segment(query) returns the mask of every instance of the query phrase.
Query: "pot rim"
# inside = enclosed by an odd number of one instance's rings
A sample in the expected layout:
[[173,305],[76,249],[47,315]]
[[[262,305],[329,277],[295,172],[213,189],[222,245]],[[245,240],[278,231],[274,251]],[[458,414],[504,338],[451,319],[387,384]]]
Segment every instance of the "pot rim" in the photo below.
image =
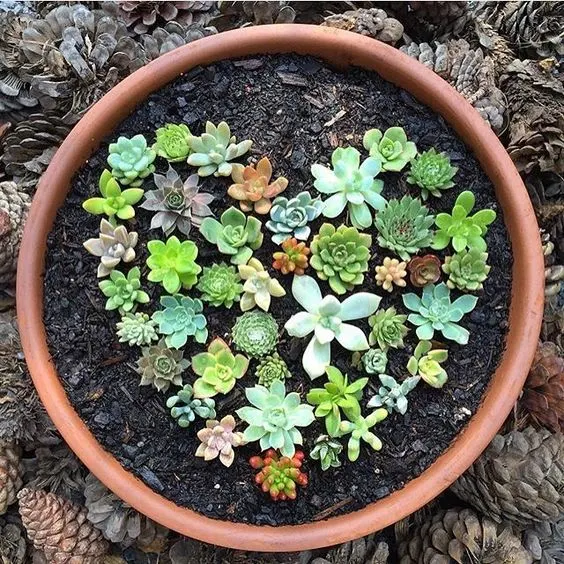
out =
[[[41,179],[29,213],[19,255],[17,285],[17,311],[23,349],[34,384],[47,411],[70,447],[90,470],[119,497],[153,520],[184,535],[209,543],[248,551],[285,552],[318,548],[348,541],[384,528],[405,517],[433,499],[465,471],[488,445],[512,409],[526,378],[537,344],[543,313],[544,266],[539,231],[530,199],[518,173],[496,135],[464,98],[432,71],[398,50],[373,39],[343,30],[303,24],[276,24],[234,30],[201,39],[163,55],[123,80],[90,109],[64,140]],[[497,199],[503,210],[514,257],[509,327],[504,354],[477,411],[447,449],[420,475],[395,492],[359,510],[322,521],[276,527],[252,525],[212,519],[177,505],[158,494],[125,469],[96,440],[69,402],[48,349],[43,321],[43,276],[46,242],[58,209],[64,201],[74,175],[107,134],[152,92],[194,67],[232,58],[290,52],[318,57],[342,69],[352,65],[376,71],[384,78],[409,92],[444,118],[473,151],[495,188]]]

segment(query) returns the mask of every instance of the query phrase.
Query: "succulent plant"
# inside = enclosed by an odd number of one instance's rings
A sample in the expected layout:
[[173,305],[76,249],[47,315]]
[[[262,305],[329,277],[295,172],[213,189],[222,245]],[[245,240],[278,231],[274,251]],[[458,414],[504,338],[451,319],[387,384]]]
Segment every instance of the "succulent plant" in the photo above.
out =
[[207,321],[203,313],[203,303],[198,299],[176,294],[172,296],[161,296],[160,300],[160,304],[164,309],[155,312],[152,317],[159,325],[159,333],[166,335],[165,340],[167,345],[178,350],[186,344],[188,337],[193,336],[196,342],[201,343],[206,343],[208,336]]
[[260,441],[260,446],[262,450],[270,448],[279,449],[283,456],[292,457],[295,452],[295,444],[303,445],[302,436],[297,427],[305,427],[314,422],[313,407],[300,403],[299,393],[293,392],[287,394],[284,382],[277,380],[271,384],[270,389],[260,385],[245,389],[245,395],[252,406],[246,406],[237,410],[237,415],[249,425],[244,432],[244,438],[246,442]]
[[311,459],[319,460],[323,471],[327,470],[331,467],[340,467],[341,463],[339,456],[343,450],[343,446],[336,440],[326,435],[321,435],[316,438],[314,446],[309,455]]
[[272,352],[275,348],[278,342],[278,326],[273,316],[267,313],[260,311],[251,311],[243,314],[242,316],[238,317],[232,330],[232,336],[234,344],[238,349],[252,357],[262,357]]
[[142,356],[137,362],[137,371],[141,376],[141,380],[140,385],[152,385],[159,391],[167,391],[171,384],[178,386],[182,386],[182,372],[186,370],[190,364],[189,360],[184,359],[182,351],[169,349],[162,338],[157,344],[142,348]]
[[186,124],[167,124],[163,127],[156,129],[156,141],[151,149],[155,151],[157,156],[167,159],[170,162],[177,162],[185,160],[190,153],[190,147],[188,142],[191,136],[191,132]]
[[167,241],[153,240],[148,242],[147,247],[150,254],[146,262],[150,269],[148,280],[152,282],[160,282],[169,294],[175,294],[182,288],[190,289],[196,284],[197,276],[203,269],[195,262],[198,254],[198,248],[194,242],[189,240],[181,242],[176,236],[170,236]]
[[192,359],[192,371],[200,377],[194,382],[194,394],[196,398],[209,398],[219,394],[228,394],[233,388],[237,380],[244,376],[249,366],[249,360],[241,354],[234,355],[227,344],[220,338],[216,338],[210,344],[206,352],[196,354]]
[[317,407],[314,413],[317,418],[324,418],[327,432],[331,437],[338,436],[341,420],[341,409],[346,417],[353,420],[360,416],[361,410],[359,401],[362,397],[362,391],[368,382],[368,378],[361,378],[349,384],[347,375],[343,375],[336,367],[328,366],[326,370],[328,381],[323,388],[314,388],[309,391],[306,398],[309,403]]
[[302,463],[305,456],[302,451],[297,451],[291,458],[285,456],[281,457],[272,449],[268,449],[263,457],[257,456],[252,457],[249,461],[251,467],[260,471],[255,477],[255,482],[260,485],[263,492],[268,493],[274,501],[281,500],[291,500],[295,499],[297,494],[296,489],[296,485],[306,486],[308,482],[307,474],[301,471]]
[[365,372],[369,374],[383,374],[386,370],[388,359],[387,354],[385,351],[378,348],[372,348],[362,355],[361,361]]
[[209,461],[219,457],[221,463],[226,467],[230,467],[234,460],[234,452],[233,448],[244,444],[243,433],[234,431],[236,424],[234,417],[229,414],[221,419],[221,421],[211,420],[206,421],[206,428],[200,430],[197,434],[198,438],[201,442],[196,451],[195,455]]
[[263,237],[261,230],[262,225],[259,220],[251,216],[247,217],[244,213],[234,207],[230,207],[221,215],[220,222],[212,218],[205,218],[200,225],[200,231],[207,241],[217,246],[221,253],[231,256],[230,263],[235,264],[246,264],[251,257],[253,252],[262,245]]
[[409,314],[408,321],[417,327],[416,334],[420,340],[432,340],[435,330],[440,331],[444,337],[463,345],[467,344],[470,332],[457,324],[465,314],[473,310],[477,302],[477,298],[469,295],[462,296],[451,303],[449,287],[442,283],[436,286],[432,283],[424,287],[421,299],[415,294],[411,293],[403,295],[403,303],[407,308],[415,313]]
[[483,237],[487,232],[487,227],[496,219],[496,211],[489,209],[480,210],[473,215],[469,215],[475,204],[475,195],[469,191],[464,191],[457,198],[451,214],[445,213],[439,213],[434,221],[439,230],[436,232],[431,246],[435,249],[444,249],[452,240],[452,245],[455,251],[459,252],[467,248],[474,248],[484,253],[488,247]]
[[416,347],[414,353],[410,358],[407,365],[407,369],[410,374],[415,377],[419,377],[432,387],[437,388],[442,388],[448,379],[448,373],[441,367],[440,363],[446,361],[448,357],[448,351],[445,349],[438,349],[432,350],[432,343],[429,341],[420,341]]
[[431,253],[426,255],[413,257],[407,266],[407,268],[410,274],[410,281],[413,286],[418,287],[423,287],[431,283],[435,283],[440,279],[441,273],[441,262],[439,258]]
[[362,292],[357,293],[341,302],[331,295],[322,297],[320,288],[317,283],[312,277],[305,275],[299,277],[295,276],[292,285],[292,292],[295,299],[305,310],[294,315],[286,322],[285,328],[290,336],[301,338],[315,332],[303,355],[302,364],[309,377],[314,379],[324,374],[331,361],[331,342],[335,339],[347,350],[356,351],[367,350],[369,346],[368,341],[361,329],[345,322],[351,320],[366,318],[376,310],[380,302],[381,298],[373,294]]
[[408,141],[405,131],[400,127],[390,127],[383,133],[378,129],[372,129],[367,131],[363,138],[363,144],[365,149],[369,151],[370,157],[379,161],[383,170],[390,171],[399,172],[411,161],[417,156],[417,149],[415,143]]
[[267,214],[270,210],[272,206],[272,199],[285,190],[288,184],[288,179],[284,177],[279,177],[271,183],[272,171],[272,165],[267,157],[263,157],[257,164],[256,167],[252,165],[244,166],[240,164],[233,164],[231,175],[234,182],[228,189],[228,195],[233,198],[239,201],[239,205],[242,211],[247,212],[253,211],[258,214]]
[[134,267],[125,275],[121,272],[115,269],[111,271],[109,280],[104,280],[99,283],[99,287],[102,292],[108,299],[105,305],[105,309],[109,311],[116,310],[123,314],[127,312],[134,311],[138,303],[148,303],[150,299],[147,293],[141,290],[140,275],[140,268]]
[[100,258],[100,264],[98,265],[97,276],[102,277],[108,276],[113,269],[121,262],[128,263],[133,261],[136,255],[135,250],[138,240],[138,236],[137,232],[128,232],[125,226],[115,226],[105,219],[101,219],[99,237],[88,239],[83,245],[86,250],[91,254]]
[[259,384],[268,388],[270,388],[273,381],[280,380],[284,381],[284,380],[291,377],[291,373],[288,369],[286,362],[281,358],[279,354],[275,352],[274,354],[267,356],[260,360],[255,373]]
[[244,286],[240,283],[241,279],[234,266],[230,266],[223,263],[219,264],[212,264],[211,267],[204,267],[203,272],[198,281],[197,288],[201,293],[201,299],[216,307],[223,306],[231,309],[234,302],[238,302]]
[[360,452],[360,441],[362,440],[368,444],[372,448],[377,451],[382,448],[382,444],[379,438],[369,430],[387,417],[388,413],[387,409],[379,408],[372,412],[366,417],[360,416],[353,421],[342,421],[340,425],[340,436],[351,434],[347,446],[347,455],[350,461],[354,462],[358,459]]
[[231,161],[241,156],[250,150],[253,141],[247,140],[237,143],[235,136],[231,136],[230,128],[226,122],[220,122],[217,127],[209,121],[206,124],[205,132],[200,137],[192,136],[189,140],[189,145],[192,152],[187,159],[188,164],[198,167],[198,176],[208,176],[212,174],[216,176],[230,176],[232,173],[232,165]]
[[450,276],[446,283],[449,288],[455,288],[466,292],[481,290],[483,287],[483,282],[487,277],[491,268],[487,263],[488,253],[479,250],[475,248],[471,248],[468,250],[465,249],[451,256],[446,257],[442,270]]
[[104,214],[111,218],[116,215],[119,219],[127,220],[132,218],[136,215],[133,205],[140,201],[143,195],[143,190],[138,188],[129,188],[122,191],[119,184],[109,171],[106,168],[101,174],[99,181],[99,189],[102,197],[96,197],[90,198],[83,202],[82,207],[86,212],[96,215],[100,215]]
[[197,417],[205,419],[216,417],[215,402],[213,399],[207,398],[200,399],[194,398],[194,393],[193,388],[190,384],[186,384],[174,395],[167,399],[166,405],[170,410],[171,416],[176,419],[179,426],[186,429]]
[[367,407],[384,407],[390,414],[393,410],[403,415],[407,412],[408,402],[406,395],[414,389],[419,382],[420,378],[416,376],[409,377],[399,383],[391,376],[384,374],[380,374],[379,378],[382,385],[379,389],[377,394],[371,398],[367,404]]
[[324,203],[318,198],[313,199],[308,191],[303,191],[290,200],[282,196],[277,197],[273,202],[273,206],[270,210],[270,219],[266,224],[267,229],[273,232],[272,241],[277,244],[281,244],[290,237],[305,241],[310,237],[311,229],[307,224],[317,218],[321,213]]
[[111,175],[123,185],[140,186],[144,178],[155,171],[153,163],[156,157],[156,152],[147,146],[147,141],[143,135],[139,134],[129,139],[120,135],[116,143],[110,143],[109,148],[109,154],[107,159],[108,165],[112,168]]
[[312,256],[310,261],[311,265],[317,272],[317,276],[322,280],[327,280],[332,290],[340,295],[352,290],[353,286],[362,284],[364,280],[364,274],[368,269],[369,249],[372,243],[372,237],[367,234],[359,233],[356,228],[343,225],[337,228],[328,223],[324,223],[315,237],[311,245]]
[[376,215],[375,226],[379,234],[378,241],[380,246],[394,251],[404,260],[409,260],[411,255],[416,253],[421,249],[429,246],[433,238],[431,227],[435,219],[433,215],[428,215],[428,209],[417,200],[405,194],[401,200],[391,199],[385,208]]
[[392,259],[388,257],[385,257],[382,264],[375,267],[376,274],[375,279],[378,286],[382,286],[383,289],[392,293],[394,285],[401,287],[405,287],[407,282],[403,279],[407,276],[406,265],[405,261],[400,262],[398,259]]
[[242,311],[247,311],[257,306],[267,312],[270,307],[271,297],[281,297],[287,294],[276,278],[272,279],[259,260],[255,258],[251,258],[246,265],[238,265],[239,274],[244,282],[243,288],[244,292],[241,299],[240,305]]
[[161,228],[167,237],[176,229],[185,235],[189,234],[192,224],[199,228],[204,217],[214,215],[208,205],[215,199],[211,194],[200,192],[198,184],[199,179],[198,175],[191,175],[183,183],[175,170],[170,165],[166,176],[154,173],[153,177],[158,190],[148,191],[145,195],[145,200],[140,207],[150,211],[156,212],[151,221],[151,229]]
[[304,274],[309,265],[308,256],[311,252],[304,242],[300,242],[295,238],[289,238],[282,243],[282,247],[283,251],[273,253],[274,261],[272,265],[274,269],[279,270],[285,275],[289,274],[300,275]]
[[424,202],[429,196],[429,194],[439,198],[442,196],[441,191],[453,187],[455,183],[452,180],[459,168],[450,165],[450,158],[444,153],[437,153],[435,149],[431,148],[417,156],[411,162],[411,168],[406,179],[408,183],[415,184],[421,188],[421,195]]
[[121,321],[117,323],[117,335],[119,338],[119,342],[125,342],[132,346],[150,345],[153,340],[157,340],[158,336],[155,328],[157,323],[153,320],[146,313],[127,313],[122,316]]
[[360,152],[352,147],[344,148],[340,147],[334,150],[331,158],[333,170],[319,164],[311,165],[311,173],[315,177],[314,186],[319,192],[326,194],[332,194],[324,203],[322,212],[325,217],[335,218],[341,214],[347,205],[352,225],[360,229],[371,227],[373,219],[369,205],[376,210],[382,210],[387,202],[380,194],[383,187],[383,181],[375,178],[381,170],[382,166],[379,160],[368,158],[360,165]]
[[368,321],[371,328],[369,339],[370,346],[377,344],[381,350],[387,352],[389,348],[404,348],[403,338],[408,334],[408,328],[404,325],[407,319],[407,315],[397,314],[396,308],[392,306],[384,310],[380,310],[370,317]]

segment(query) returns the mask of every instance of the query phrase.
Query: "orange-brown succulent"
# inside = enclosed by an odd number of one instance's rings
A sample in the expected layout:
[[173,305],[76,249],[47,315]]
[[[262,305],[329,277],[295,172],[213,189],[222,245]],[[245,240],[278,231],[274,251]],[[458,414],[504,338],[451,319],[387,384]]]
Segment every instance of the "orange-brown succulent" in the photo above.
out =
[[305,242],[299,242],[294,238],[289,238],[281,244],[283,252],[277,252],[273,254],[274,261],[273,268],[279,270],[284,274],[304,275],[305,269],[309,266],[308,260],[308,256],[311,252],[309,248],[305,246]]
[[285,190],[288,184],[288,180],[284,177],[279,177],[271,183],[272,171],[272,167],[268,158],[264,157],[257,163],[256,168],[253,166],[233,165],[232,172],[232,178],[235,183],[230,186],[227,193],[233,198],[239,201],[239,204],[242,211],[249,212],[253,210],[259,214],[267,214],[270,210],[272,206],[272,199]]
[[416,256],[409,262],[407,267],[410,274],[410,281],[413,286],[418,287],[423,287],[428,284],[437,282],[439,280],[441,273],[441,262],[439,258],[431,253],[423,256]]

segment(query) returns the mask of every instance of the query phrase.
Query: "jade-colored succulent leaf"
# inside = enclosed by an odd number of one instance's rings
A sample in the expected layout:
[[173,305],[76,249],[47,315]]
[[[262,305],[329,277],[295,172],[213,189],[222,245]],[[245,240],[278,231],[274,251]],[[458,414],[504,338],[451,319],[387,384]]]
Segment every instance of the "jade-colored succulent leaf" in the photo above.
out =
[[377,451],[382,448],[382,444],[379,438],[369,430],[388,416],[388,410],[381,408],[374,411],[365,418],[361,416],[352,421],[342,421],[340,425],[340,436],[351,434],[347,446],[347,456],[352,463],[358,459],[360,452],[360,440],[364,441],[373,449]]
[[212,264],[211,267],[204,267],[203,272],[198,281],[197,288],[201,293],[201,299],[211,305],[218,307],[222,306],[231,308],[235,302],[238,302],[243,291],[243,286],[241,283],[241,279],[234,266],[230,266],[223,263],[218,264]]
[[158,340],[158,336],[156,330],[157,323],[144,313],[137,312],[136,314],[127,313],[122,316],[121,321],[117,323],[117,335],[119,338],[119,342],[123,342],[127,343],[131,346],[137,346],[150,345],[153,340]]
[[242,311],[248,311],[256,306],[265,311],[269,310],[272,297],[282,297],[287,293],[277,280],[272,278],[258,259],[252,258],[246,264],[238,266],[239,274],[244,283],[243,288],[244,293],[241,298],[240,305]]
[[142,356],[137,362],[136,370],[141,376],[140,385],[151,385],[159,391],[166,392],[171,385],[178,386],[182,386],[182,373],[188,368],[190,364],[188,360],[184,359],[182,351],[168,349],[163,338],[156,344],[142,348]]
[[320,461],[321,467],[324,472],[331,467],[335,468],[342,466],[339,457],[344,447],[334,438],[327,435],[320,435],[315,441],[315,443],[309,455],[311,459]]
[[155,167],[153,163],[156,157],[156,152],[147,146],[147,141],[143,135],[139,134],[130,139],[122,136],[119,137],[116,143],[111,143],[109,146],[108,164],[111,168],[111,175],[123,185],[136,186],[141,185],[144,178],[155,171]]
[[251,311],[245,313],[237,319],[232,330],[232,339],[237,349],[252,357],[262,357],[273,352],[278,342],[278,326],[273,316],[267,313],[260,311]]
[[231,466],[234,460],[234,448],[245,444],[242,432],[234,431],[236,422],[233,416],[227,415],[219,421],[213,419],[206,421],[206,427],[197,432],[198,438],[201,442],[195,453],[196,456],[204,458],[205,461],[209,461],[219,457],[220,462],[227,467]]
[[268,355],[261,359],[256,369],[255,374],[260,385],[270,388],[272,383],[277,380],[284,380],[291,377],[291,374],[286,363],[277,352],[273,354]]
[[448,287],[452,289],[456,288],[462,291],[471,292],[477,291],[483,289],[483,283],[486,279],[490,271],[491,267],[487,265],[488,253],[480,251],[476,248],[471,248],[468,250],[465,249],[451,256],[446,257],[442,270],[450,276],[446,283]]
[[178,425],[183,428],[187,428],[197,417],[204,419],[212,419],[216,416],[215,403],[214,399],[206,398],[200,399],[194,398],[193,389],[190,384],[186,384],[174,395],[169,397],[166,403],[167,408],[169,408],[172,417],[177,420]]
[[406,378],[403,382],[399,383],[391,376],[384,374],[380,374],[379,378],[382,385],[379,389],[377,394],[371,398],[366,407],[373,407],[384,408],[390,413],[394,410],[402,415],[406,413],[408,406],[407,396],[416,386],[420,380],[419,376],[413,376]]
[[447,381],[448,375],[446,371],[442,368],[441,363],[447,360],[448,356],[448,351],[444,349],[438,349],[432,350],[432,343],[429,341],[420,341],[417,346],[407,365],[407,369],[409,373],[424,380],[426,383],[435,388],[442,388]]
[[105,305],[105,309],[111,311],[117,309],[122,315],[128,312],[134,312],[138,303],[148,303],[150,299],[147,293],[141,290],[140,275],[140,271],[138,267],[134,267],[128,272],[127,276],[115,269],[111,271],[109,280],[104,280],[99,283],[99,287],[102,292],[108,299]]
[[380,162],[381,166],[384,171],[390,171],[399,172],[411,161],[417,156],[417,149],[415,143],[408,141],[405,131],[400,127],[391,127],[382,133],[379,129],[372,129],[366,132],[363,139],[364,148],[369,151],[370,157]]
[[448,189],[454,186],[453,178],[458,170],[458,168],[451,165],[449,156],[444,153],[438,153],[433,148],[424,152],[411,161],[411,168],[407,177],[407,182],[411,184],[415,184],[421,188],[421,194],[423,201],[427,200],[430,194],[439,198],[442,196],[441,191]]
[[190,153],[190,147],[188,142],[191,136],[191,132],[186,124],[167,124],[163,127],[156,129],[156,140],[152,148],[158,156],[166,159],[170,162],[177,162],[185,160]]
[[368,321],[371,328],[369,339],[370,346],[377,344],[382,351],[386,352],[391,348],[404,348],[403,338],[407,335],[408,329],[405,324],[407,315],[397,314],[396,308],[392,306],[384,310],[380,310],[370,317]]

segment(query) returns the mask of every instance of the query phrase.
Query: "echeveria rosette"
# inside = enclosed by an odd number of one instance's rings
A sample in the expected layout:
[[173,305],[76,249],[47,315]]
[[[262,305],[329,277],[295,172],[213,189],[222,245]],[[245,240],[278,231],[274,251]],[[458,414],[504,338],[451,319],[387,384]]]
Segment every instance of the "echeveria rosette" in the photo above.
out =
[[451,302],[450,291],[446,284],[442,283],[436,286],[432,283],[424,287],[421,299],[415,293],[403,294],[403,303],[407,308],[415,313],[409,314],[408,321],[417,327],[416,334],[420,340],[432,340],[435,331],[439,331],[447,339],[452,340],[462,345],[467,344],[469,337],[469,331],[457,324],[465,314],[473,310],[478,300],[475,296],[464,295]]
[[150,302],[148,294],[141,289],[140,274],[140,268],[134,267],[125,275],[121,272],[115,269],[110,273],[110,279],[99,282],[99,287],[102,292],[108,299],[105,305],[105,309],[109,311],[117,310],[122,314],[134,311],[138,303],[142,304]]
[[226,265],[224,262],[219,264],[212,264],[211,267],[204,267],[203,272],[198,281],[197,288],[201,293],[201,299],[216,307],[223,306],[227,308],[231,308],[235,302],[240,301],[240,296],[243,291],[243,286],[241,283],[241,278],[233,266]]
[[247,263],[251,257],[253,252],[262,245],[263,235],[261,231],[262,223],[253,216],[246,217],[244,213],[234,207],[229,207],[221,216],[219,221],[212,218],[204,218],[199,230],[207,241],[217,246],[220,252],[230,256],[230,263],[239,265]]
[[383,133],[378,129],[372,129],[366,132],[363,138],[363,144],[365,149],[369,151],[370,157],[380,162],[383,170],[397,172],[401,171],[417,154],[417,149],[415,143],[408,141],[405,131],[400,127],[390,127]]
[[399,383],[391,376],[384,374],[380,374],[379,378],[382,385],[379,389],[377,394],[371,398],[366,407],[383,407],[390,413],[394,410],[404,416],[407,411],[408,405],[407,395],[417,386],[420,378],[415,376],[409,377]]
[[352,351],[363,351],[369,348],[368,340],[361,329],[345,322],[368,317],[376,311],[381,299],[378,295],[363,292],[359,292],[340,302],[332,295],[322,297],[321,291],[316,281],[310,276],[304,275],[293,279],[292,292],[295,299],[305,310],[294,315],[286,322],[285,328],[290,336],[301,338],[314,333],[303,355],[302,364],[308,375],[313,379],[323,375],[331,362],[331,342],[335,339],[346,349]]
[[448,359],[448,351],[445,349],[438,349],[432,350],[432,342],[423,340],[419,342],[408,362],[407,367],[408,372],[414,377],[422,378],[426,383],[435,388],[442,388],[448,379],[448,375],[445,369],[440,364]]
[[219,457],[220,462],[226,467],[230,467],[234,460],[234,452],[233,448],[244,444],[243,432],[234,431],[236,426],[236,422],[232,415],[227,415],[220,420],[222,421],[212,420],[206,421],[206,427],[197,432],[198,438],[201,442],[196,451],[195,456],[204,458],[205,461],[209,461]]
[[306,427],[314,421],[313,407],[305,404],[301,404],[299,394],[295,392],[286,394],[285,384],[278,380],[273,382],[269,388],[259,385],[245,389],[245,394],[251,405],[236,410],[237,415],[250,426],[245,429],[243,437],[246,442],[260,441],[261,450],[271,448],[280,450],[282,456],[291,457],[295,454],[295,444],[302,445],[303,439],[298,427]]
[[237,349],[253,357],[258,358],[273,352],[278,342],[278,326],[276,321],[273,316],[268,313],[261,311],[254,310],[245,313],[237,319],[232,330],[232,339]]
[[193,388],[190,384],[186,384],[174,395],[168,398],[166,405],[170,410],[171,416],[177,420],[177,424],[183,428],[187,428],[197,417],[206,419],[216,417],[215,400],[208,398],[194,398]]
[[376,348],[372,348],[363,354],[361,360],[364,370],[368,374],[377,374],[377,375],[385,373],[388,361],[388,359],[386,351]]
[[446,283],[448,287],[452,289],[456,288],[462,291],[469,292],[477,291],[483,289],[483,283],[486,279],[490,271],[491,267],[487,265],[488,253],[479,250],[475,248],[471,248],[468,250],[463,250],[451,256],[446,257],[441,270],[450,276]]
[[108,165],[112,168],[111,175],[123,185],[137,186],[141,185],[144,178],[155,171],[153,163],[156,157],[156,152],[147,146],[147,141],[143,135],[139,134],[129,139],[120,135],[117,142],[109,144],[109,154],[107,160]]
[[408,316],[398,313],[393,305],[385,310],[380,310],[370,317],[368,321],[371,328],[369,339],[370,346],[377,344],[381,350],[386,352],[391,348],[404,348],[403,338],[407,335],[408,329],[405,325]]
[[332,154],[332,162],[333,170],[320,164],[311,165],[311,171],[315,179],[314,186],[320,193],[332,195],[324,202],[322,212],[325,217],[335,218],[341,214],[347,206],[350,213],[350,219],[353,226],[359,229],[371,227],[373,219],[369,205],[376,210],[382,210],[387,202],[380,194],[383,186],[383,181],[375,178],[381,170],[381,163],[377,160],[369,158],[360,163],[360,152],[352,147],[344,148],[338,147]]
[[421,188],[421,196],[424,201],[427,200],[430,194],[438,198],[442,196],[441,192],[454,186],[455,183],[452,180],[459,168],[450,165],[450,158],[445,153],[437,153],[435,149],[431,148],[416,157],[411,163],[411,168],[406,179],[408,183],[415,184]]
[[132,346],[150,345],[153,340],[157,340],[158,336],[156,330],[157,323],[150,318],[148,314],[138,312],[134,314],[128,313],[123,315],[121,321],[116,324],[117,334],[119,338],[119,342],[125,342]]
[[187,125],[183,124],[167,124],[163,127],[156,129],[156,141],[152,148],[158,156],[164,158],[170,162],[178,162],[186,160],[190,152],[189,140],[192,135]]
[[169,349],[166,345],[163,338],[156,344],[142,348],[142,356],[138,359],[136,370],[141,376],[141,380],[139,385],[152,385],[159,391],[167,391],[171,384],[177,386],[182,386],[182,373],[188,368],[190,364],[188,360],[183,358],[183,351]]
[[241,279],[244,280],[243,293],[240,303],[241,310],[245,312],[257,306],[264,311],[268,311],[270,307],[272,297],[281,297],[286,295],[286,292],[277,280],[271,277],[259,260],[255,258],[251,258],[246,265],[239,265],[238,268]]
[[360,452],[360,440],[364,441],[373,449],[377,451],[381,450],[382,444],[379,438],[369,430],[387,417],[388,413],[386,409],[381,408],[375,410],[366,417],[360,416],[352,421],[342,421],[340,425],[340,436],[351,435],[348,441],[347,448],[347,456],[352,463],[358,459]]

